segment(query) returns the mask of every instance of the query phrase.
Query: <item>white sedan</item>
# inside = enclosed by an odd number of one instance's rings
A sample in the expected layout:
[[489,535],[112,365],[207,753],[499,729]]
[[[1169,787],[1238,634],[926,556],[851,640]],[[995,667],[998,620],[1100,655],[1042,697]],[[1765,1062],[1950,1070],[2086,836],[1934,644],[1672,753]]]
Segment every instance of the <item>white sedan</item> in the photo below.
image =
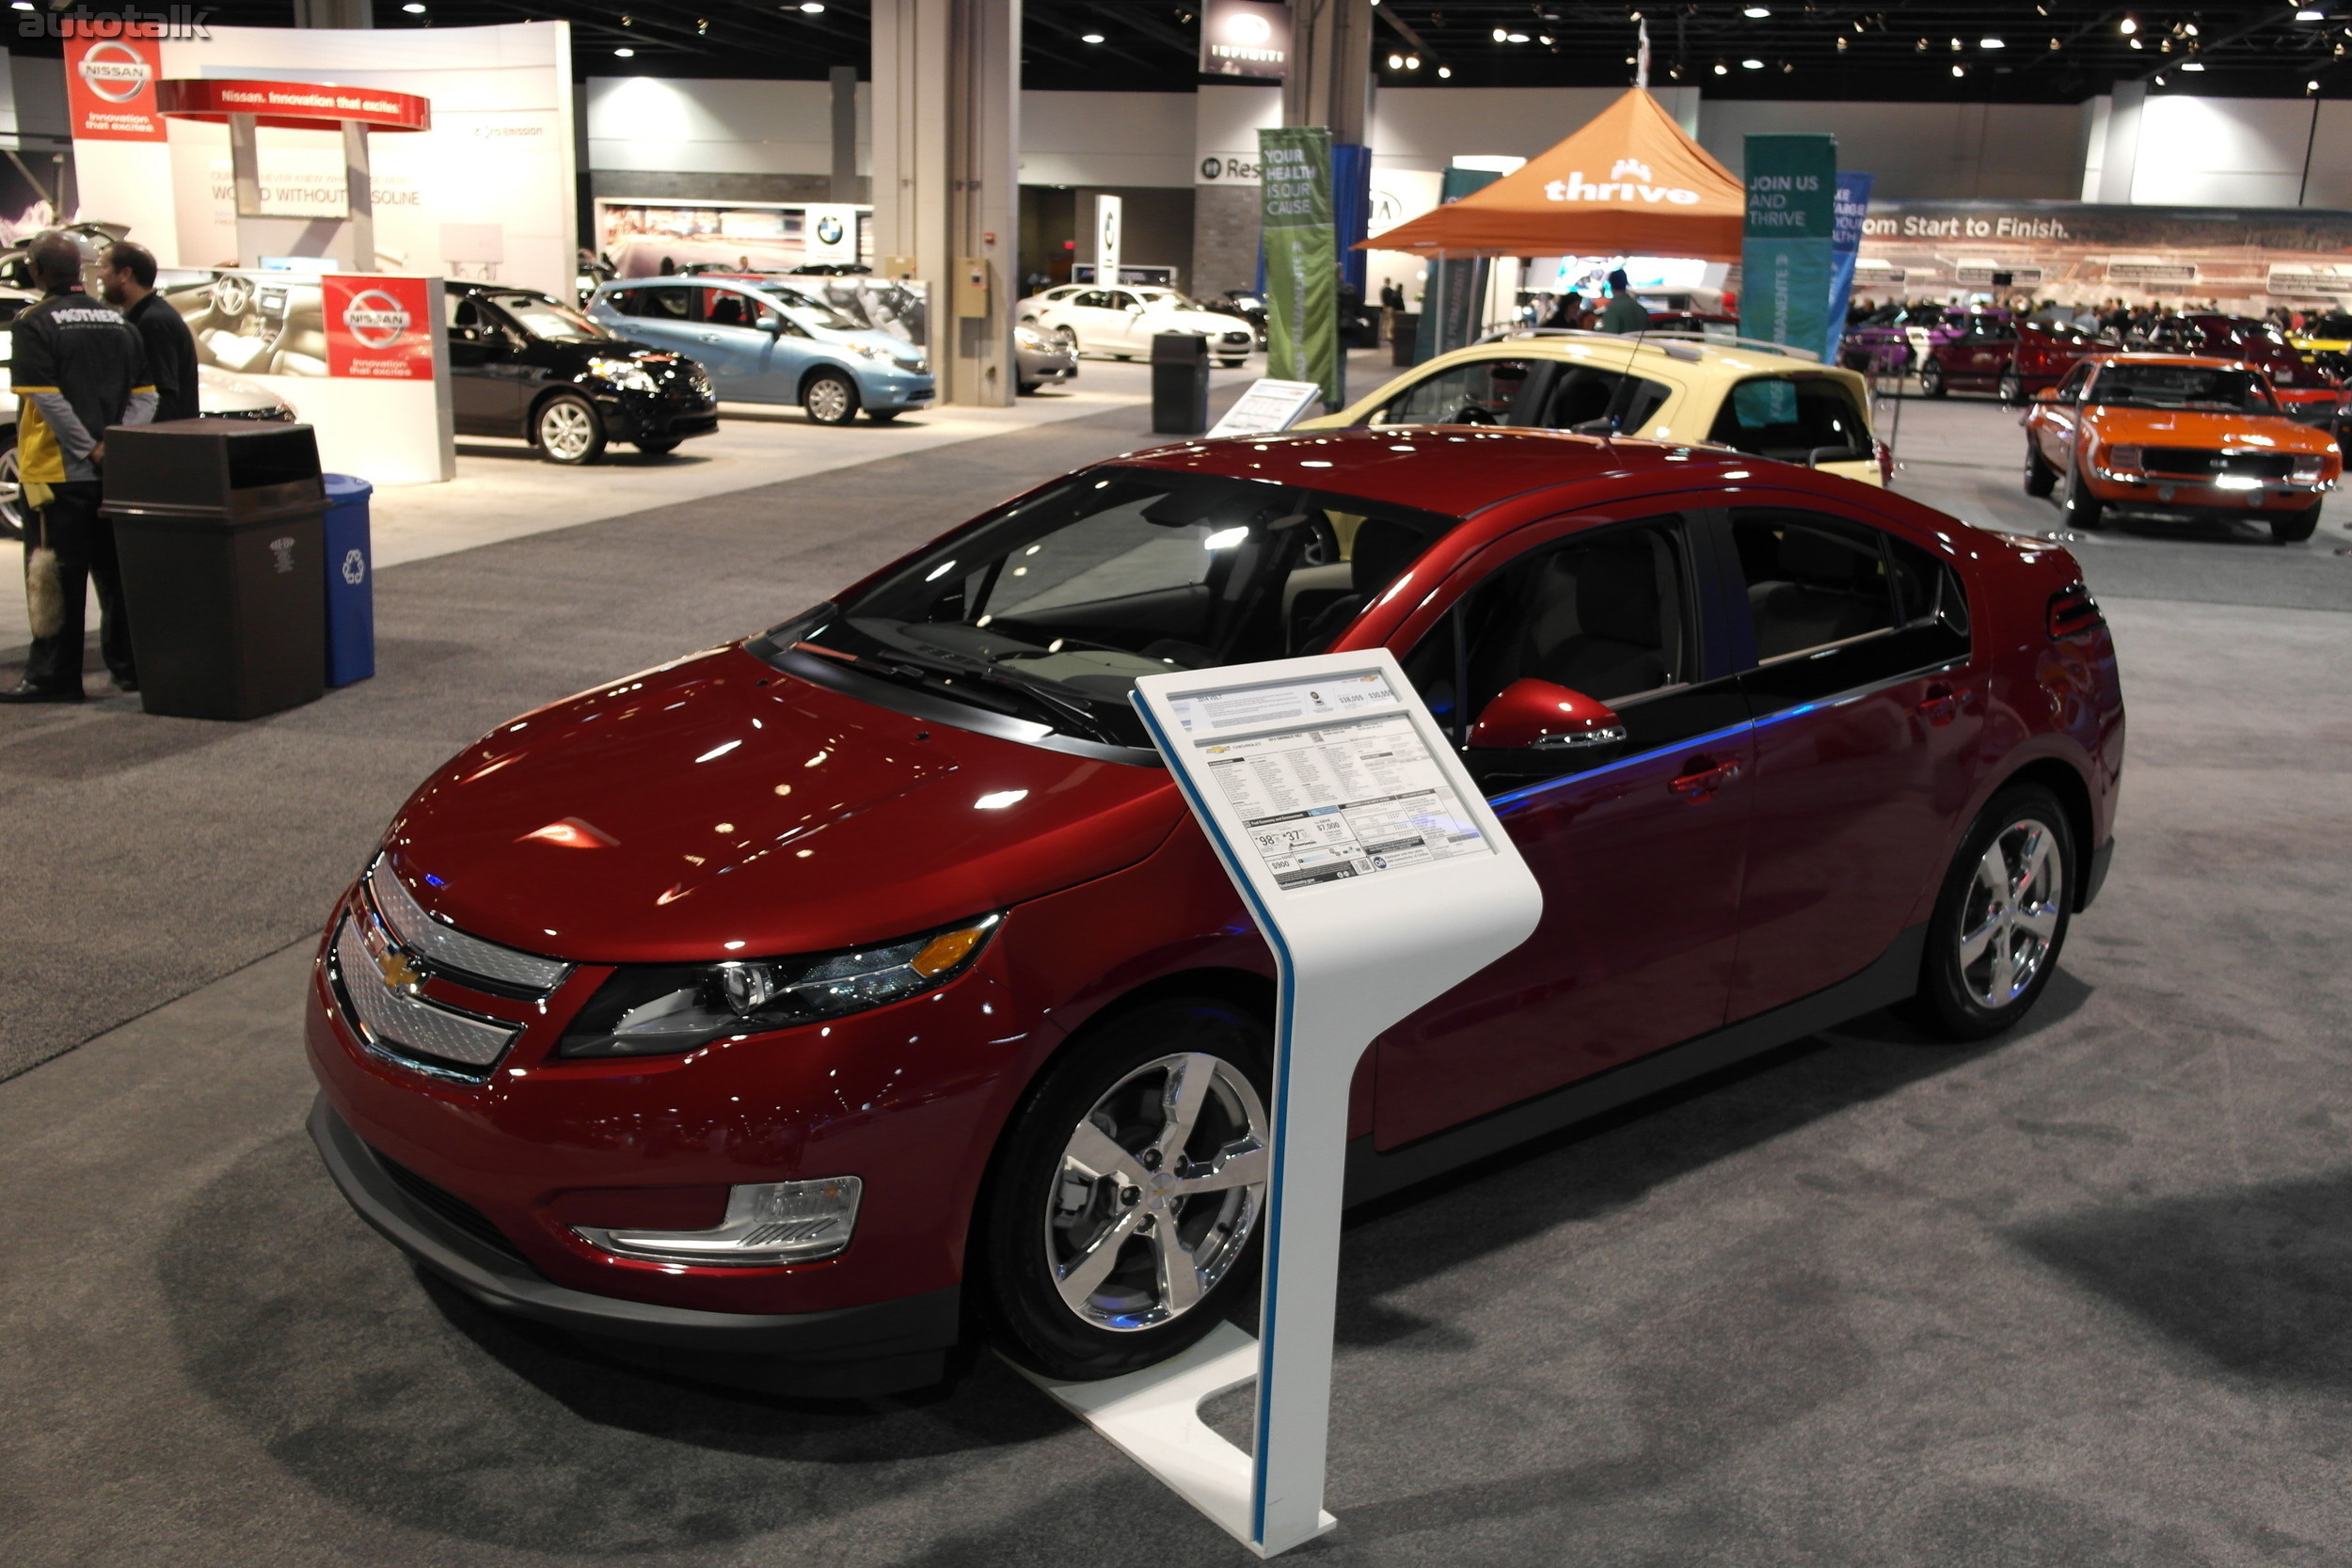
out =
[[1080,354],[1124,359],[1150,354],[1152,337],[1161,333],[1194,333],[1209,338],[1210,351],[1224,368],[1239,367],[1255,343],[1250,324],[1236,316],[1204,309],[1176,290],[1129,285],[1109,288],[1077,284],[1060,286],[1021,300],[1016,307],[1018,321],[1063,340]]

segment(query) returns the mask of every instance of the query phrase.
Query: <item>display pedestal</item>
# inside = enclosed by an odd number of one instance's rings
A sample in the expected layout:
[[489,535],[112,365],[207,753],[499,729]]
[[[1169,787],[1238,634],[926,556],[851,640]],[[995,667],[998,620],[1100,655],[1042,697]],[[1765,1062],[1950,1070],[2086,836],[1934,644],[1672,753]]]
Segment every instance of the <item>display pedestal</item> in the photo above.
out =
[[[1448,741],[1388,651],[1375,649],[1140,678],[1134,702],[1276,958],[1279,985],[1272,1091],[1259,1341],[1223,1324],[1184,1356],[1121,1379],[1044,1387],[1261,1557],[1275,1555],[1334,1528],[1322,1509],[1349,1097],[1357,1063],[1376,1036],[1518,945],[1541,917],[1541,892]],[[1248,1380],[1254,1361],[1257,1392],[1252,1451],[1246,1456],[1200,1422],[1200,1402]]]

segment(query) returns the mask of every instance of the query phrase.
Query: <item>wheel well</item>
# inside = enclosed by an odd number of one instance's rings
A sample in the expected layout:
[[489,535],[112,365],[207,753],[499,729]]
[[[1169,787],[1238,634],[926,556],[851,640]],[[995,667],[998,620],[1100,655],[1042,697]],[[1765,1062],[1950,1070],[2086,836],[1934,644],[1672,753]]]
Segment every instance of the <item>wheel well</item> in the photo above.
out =
[[533,400],[525,417],[526,436],[535,443],[537,420],[548,404],[567,394],[589,404],[601,424],[602,413],[596,409],[593,399],[574,386],[564,384],[544,388]]
[[[2090,792],[2078,771],[2060,759],[2044,757],[2025,766],[2004,782],[2003,788],[2030,782],[2049,789],[2059,800],[2066,814],[2079,865],[2086,868],[2096,847],[2092,841],[2094,823]],[[2087,879],[2084,876],[2069,873],[2074,909],[2080,911]]]
[[820,375],[830,373],[850,384],[853,395],[863,402],[856,376],[845,367],[828,362],[820,362],[810,367],[800,379],[796,390],[804,401],[809,385]]

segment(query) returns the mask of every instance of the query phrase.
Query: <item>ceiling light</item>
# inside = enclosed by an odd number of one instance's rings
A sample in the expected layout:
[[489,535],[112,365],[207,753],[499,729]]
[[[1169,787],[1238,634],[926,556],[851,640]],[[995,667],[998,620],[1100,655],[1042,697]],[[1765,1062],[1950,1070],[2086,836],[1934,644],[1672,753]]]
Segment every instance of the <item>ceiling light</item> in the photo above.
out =
[[1418,71],[1422,63],[1418,55],[1406,55],[1405,61],[1406,69],[1409,71]]
[[2316,22],[2326,20],[2324,13],[2316,8],[2308,7],[2297,9],[2295,20],[2301,22]]
[[1499,43],[1505,41],[1508,36],[1507,31],[1502,28],[1494,28],[1492,32],[1492,41]]
[[804,0],[797,8],[803,13],[812,15],[822,14],[827,7],[819,0]]
[[1998,50],[2006,47],[2005,40],[1997,37],[1988,37],[1979,40],[1979,48],[1986,50]]
[[1537,41],[1541,44],[1549,47],[1554,44],[1554,39],[1549,35],[1538,35]]
[[1951,73],[1953,77],[1958,78],[1964,77],[1966,71],[1964,66],[1955,63],[1951,68]]
[[2306,89],[2307,94],[2315,94],[2319,89],[2320,85],[2316,79],[2307,81]]
[[1767,18],[1772,14],[1768,7],[1757,5],[1753,5],[1745,8],[1742,13],[1747,17],[1753,19],[1762,19]]
[[1781,70],[1784,74],[1793,73],[1794,67],[1792,62],[1784,61],[1781,65]]
[[[401,9],[409,14],[424,14],[427,10],[427,6],[415,0],[409,0],[409,3],[404,5]],[[32,9],[32,6],[28,4],[14,8]]]
[[1727,66],[1720,61],[1713,66],[1713,73],[1720,76],[1727,74]]
[[1387,67],[1394,71],[1403,69],[1403,59],[1401,55],[1391,53],[1387,58]]
[[1524,43],[1530,40],[1529,35],[1514,32],[1507,35],[1507,41],[1514,43]]
[[1962,40],[1953,37],[1949,41],[1949,49],[1953,52],[1960,52],[1963,47]]
[[634,48],[625,47],[615,48],[613,52],[615,57],[629,58],[634,56],[635,53]]
[[2183,63],[2180,69],[2186,71],[2203,71],[2206,68],[2198,60],[2189,60]]
[[1848,39],[1841,35],[1836,39],[1836,49],[1841,53],[1847,50],[1849,42]]
[[1104,35],[1098,33],[1088,33],[1081,36],[1081,41],[1089,44],[1100,44],[1105,41]]
[[2136,33],[2137,29],[2136,20],[2129,16],[2125,16],[2119,24],[2119,31],[2125,36],[2130,36]]
[[2142,46],[2141,40],[2137,38],[2134,38],[2129,40],[2129,46],[2134,50],[2140,50]]
[[2185,24],[2183,30],[2187,37],[2194,38],[2200,36],[2198,27],[2193,22]]
[[1761,70],[1764,63],[1761,59],[1751,57],[1743,59],[1740,63],[1743,69],[1750,70]]
[[1441,65],[1438,69],[1437,74],[1440,79],[1450,79],[1452,75],[1451,67]]

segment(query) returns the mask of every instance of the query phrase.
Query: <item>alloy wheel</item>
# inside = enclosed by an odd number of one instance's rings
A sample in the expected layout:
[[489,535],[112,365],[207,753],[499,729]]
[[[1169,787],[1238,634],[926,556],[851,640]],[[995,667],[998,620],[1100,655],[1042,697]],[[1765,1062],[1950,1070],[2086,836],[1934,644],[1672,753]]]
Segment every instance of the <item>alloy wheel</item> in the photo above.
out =
[[580,462],[587,453],[596,440],[595,419],[592,411],[579,403],[567,400],[553,403],[541,414],[538,428],[541,446],[556,460],[568,463]]
[[849,420],[854,412],[849,387],[834,376],[821,376],[808,386],[804,399],[804,409],[812,420],[828,424],[842,423]]
[[2059,926],[2064,894],[2064,871],[2057,835],[2040,821],[2027,817],[2011,823],[1994,837],[1977,864],[1960,921],[1957,942],[1960,975],[1972,1000],[1988,1010],[2007,1007],[2032,986],[2049,955]]
[[1082,1117],[1067,1141],[1042,1217],[1051,1286],[1070,1311],[1089,1326],[1117,1332],[1144,1330],[1175,1321],[1200,1303],[1241,1258],[1263,1212],[1269,1165],[1267,1117],[1257,1093],[1240,1069],[1214,1054],[1185,1052],[1147,1062],[1119,1081]]
[[12,446],[0,453],[0,538],[15,538],[23,535],[25,529],[26,514],[23,499],[17,449]]
[[1998,397],[2003,405],[2012,407],[2020,405],[2025,402],[2025,394],[2021,373],[2012,366],[2003,372],[1998,384]]

